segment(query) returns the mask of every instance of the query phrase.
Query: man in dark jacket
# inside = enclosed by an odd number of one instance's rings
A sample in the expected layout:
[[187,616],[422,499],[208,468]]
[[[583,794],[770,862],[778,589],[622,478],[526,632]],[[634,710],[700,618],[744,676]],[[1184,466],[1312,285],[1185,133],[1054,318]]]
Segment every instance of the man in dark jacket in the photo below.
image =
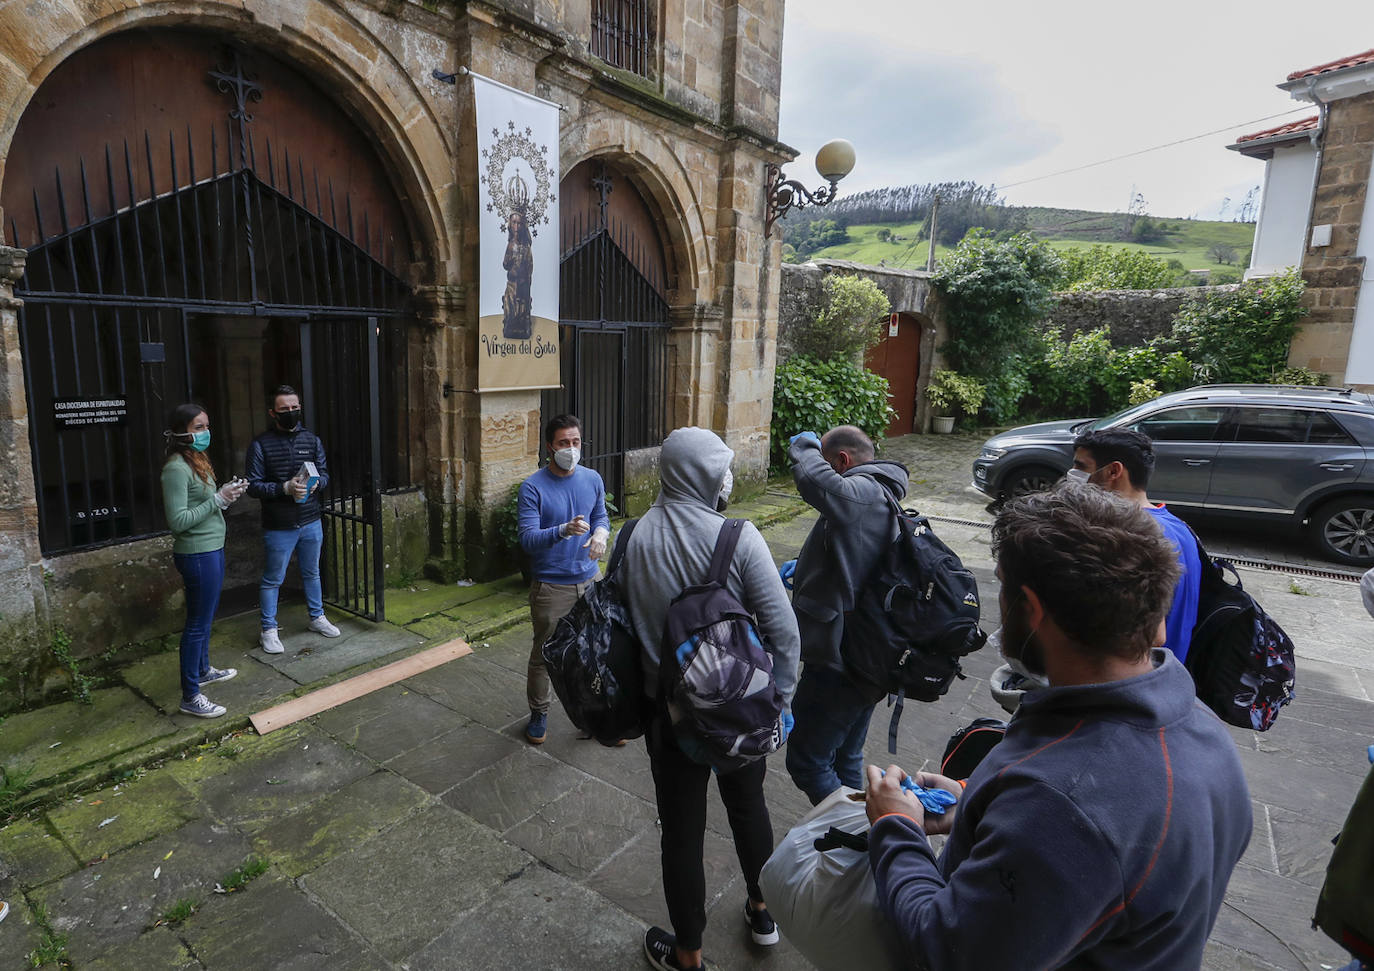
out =
[[[272,428],[253,439],[247,453],[246,476],[249,480],[248,493],[260,500],[264,542],[264,568],[260,584],[261,648],[270,655],[283,652],[277,617],[278,596],[291,556],[295,551],[310,616],[309,629],[326,637],[338,637],[341,631],[324,616],[319,562],[323,539],[319,494],[329,483],[324,447],[315,435],[303,427],[299,394],[291,387],[283,384],[274,391],[268,413]],[[311,484],[300,476],[306,462],[314,464],[318,479]]]
[[873,442],[854,426],[838,426],[819,439],[811,432],[794,437],[789,452],[799,494],[822,514],[808,536],[795,563],[793,605],[799,627],[804,668],[793,704],[796,723],[786,750],[786,767],[794,782],[815,805],[842,785],[862,789],[863,747],[874,704],[882,697],[882,691],[857,684],[843,673],[844,614],[853,608],[857,593],[896,534],[896,520],[891,503],[905,497],[909,473],[899,462],[876,461]]
[[[901,786],[906,774],[896,766],[868,768],[869,853],[880,900],[909,952],[911,965],[931,970],[972,968],[1198,968],[1233,869],[1249,843],[1252,809],[1235,743],[1222,723],[1195,698],[1189,673],[1172,653],[1160,648],[1179,567],[1175,549],[1146,509],[1093,487],[1066,481],[1052,490],[1011,502],[993,528],[1005,650],[1050,684],[1026,693],[1004,737],[964,783],[919,771],[915,783],[955,793],[960,801],[943,816],[925,815],[921,803]],[[938,859],[926,838],[949,834]]]

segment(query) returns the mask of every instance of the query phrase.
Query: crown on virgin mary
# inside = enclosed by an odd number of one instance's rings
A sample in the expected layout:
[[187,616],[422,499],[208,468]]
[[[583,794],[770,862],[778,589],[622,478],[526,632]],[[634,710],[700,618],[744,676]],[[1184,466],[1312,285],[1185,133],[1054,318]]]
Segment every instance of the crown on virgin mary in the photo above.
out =
[[525,211],[529,204],[529,190],[527,185],[517,172],[506,183],[506,192],[507,198],[513,210]]

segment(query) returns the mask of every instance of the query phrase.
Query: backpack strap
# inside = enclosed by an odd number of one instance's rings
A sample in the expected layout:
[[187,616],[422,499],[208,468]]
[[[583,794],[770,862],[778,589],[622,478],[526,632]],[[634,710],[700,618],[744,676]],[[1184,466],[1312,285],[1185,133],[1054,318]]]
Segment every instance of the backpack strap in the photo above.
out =
[[635,518],[629,520],[623,525],[618,533],[607,567],[606,576],[610,576],[614,574],[621,562],[627,549],[635,526],[639,520]]
[[719,532],[710,566],[707,580],[725,588],[731,562],[739,540],[742,534],[742,528],[746,520],[742,519],[726,519]]

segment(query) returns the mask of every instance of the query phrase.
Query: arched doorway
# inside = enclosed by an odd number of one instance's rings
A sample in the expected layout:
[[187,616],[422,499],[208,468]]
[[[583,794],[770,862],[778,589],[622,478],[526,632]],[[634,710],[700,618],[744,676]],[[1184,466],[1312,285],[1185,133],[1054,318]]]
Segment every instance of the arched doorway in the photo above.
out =
[[543,392],[542,411],[545,419],[561,412],[576,413],[584,423],[585,462],[601,474],[609,492],[624,499],[626,452],[660,445],[668,429],[669,328],[666,292],[668,262],[657,219],[646,200],[625,173],[602,159],[593,159],[578,164],[560,181],[561,219],[560,319],[562,389]]
[[911,313],[895,312],[890,315],[883,339],[866,354],[866,368],[888,379],[890,403],[896,414],[886,430],[887,437],[901,436],[917,430],[914,424],[918,409],[917,395],[921,345],[923,329],[919,318]]
[[[77,52],[45,79],[16,129],[0,194],[8,242],[29,251],[19,316],[42,549],[49,556],[156,535],[165,530],[158,484],[164,416],[178,401],[197,400],[209,409],[216,429],[210,455],[222,478],[242,471],[246,443],[266,426],[265,394],[282,382],[301,389],[310,425],[326,443],[332,474],[326,504],[326,597],[337,607],[377,619],[383,617],[380,494],[416,481],[409,398],[410,289],[397,270],[411,258],[404,211],[368,139],[332,101],[296,70],[258,51],[226,47],[222,37],[171,28],[113,35]],[[252,503],[235,505],[226,601],[252,600],[260,560]]]

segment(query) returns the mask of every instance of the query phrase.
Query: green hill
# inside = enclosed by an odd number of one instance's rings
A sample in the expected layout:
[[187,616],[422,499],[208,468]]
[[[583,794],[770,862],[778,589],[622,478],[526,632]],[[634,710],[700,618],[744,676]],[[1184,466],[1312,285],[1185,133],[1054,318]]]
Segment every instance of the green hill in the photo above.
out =
[[[1219,243],[1231,246],[1237,253],[1236,261],[1227,269],[1240,271],[1253,242],[1254,223],[1245,223],[1155,218],[1167,228],[1161,239],[1148,243],[1121,242],[1124,214],[1033,207],[1024,209],[1030,230],[1056,249],[1102,245],[1145,252],[1163,259],[1177,259],[1188,270],[1215,269],[1219,265],[1206,254],[1212,246]],[[847,260],[873,265],[901,266],[916,269],[925,268],[929,243],[916,239],[922,222],[896,224],[855,224],[848,227],[850,242],[817,250],[806,258]],[[891,240],[878,240],[878,233],[883,228],[890,232]],[[937,259],[950,248],[937,246]]]

